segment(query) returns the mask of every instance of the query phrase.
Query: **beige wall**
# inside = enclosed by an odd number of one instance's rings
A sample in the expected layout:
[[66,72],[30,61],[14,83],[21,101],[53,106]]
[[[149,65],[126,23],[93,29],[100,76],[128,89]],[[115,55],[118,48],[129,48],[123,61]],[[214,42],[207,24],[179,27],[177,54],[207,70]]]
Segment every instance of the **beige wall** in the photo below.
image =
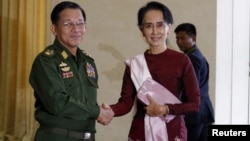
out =
[[[120,93],[123,72],[124,70],[124,60],[130,57],[143,52],[148,48],[137,27],[137,12],[140,7],[145,4],[149,0],[71,0],[80,4],[85,9],[87,16],[87,32],[84,40],[80,47],[85,50],[94,57],[97,65],[100,78],[99,81],[98,100],[100,104],[104,102],[109,103],[115,103],[119,97]],[[179,24],[183,22],[190,22],[196,25],[198,34],[197,41],[198,46],[206,57],[210,65],[210,93],[212,101],[214,104],[215,80],[215,71],[216,23],[216,0],[157,0],[167,5],[171,10],[174,17],[174,21],[173,30]],[[97,141],[123,141],[127,140],[127,135],[130,127],[130,123],[132,116],[132,110],[129,114],[122,117],[118,117],[113,120],[112,123],[107,126],[97,125],[97,133],[96,135]],[[170,47],[178,51],[175,41],[175,34],[172,32],[169,39]],[[59,0],[50,0],[53,7]],[[53,35],[48,38],[53,39]],[[50,14],[51,8],[49,10],[48,14]],[[49,40],[48,44],[52,42]]]

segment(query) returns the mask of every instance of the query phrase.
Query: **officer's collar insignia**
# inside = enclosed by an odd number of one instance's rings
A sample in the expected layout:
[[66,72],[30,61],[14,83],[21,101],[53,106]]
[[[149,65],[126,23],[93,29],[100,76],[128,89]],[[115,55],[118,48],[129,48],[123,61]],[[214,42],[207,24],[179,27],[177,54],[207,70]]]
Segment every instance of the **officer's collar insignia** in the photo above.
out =
[[95,73],[95,69],[94,68],[91,64],[87,62],[86,66],[87,76],[91,78],[95,78],[96,77]]
[[63,50],[61,54],[65,60],[68,56],[67,53]]
[[54,54],[54,50],[47,49],[45,52],[45,54],[49,56]]
[[73,73],[71,70],[70,72],[70,68],[66,63],[62,62],[59,64],[59,66],[62,72],[62,77],[65,78],[69,78],[73,77]]

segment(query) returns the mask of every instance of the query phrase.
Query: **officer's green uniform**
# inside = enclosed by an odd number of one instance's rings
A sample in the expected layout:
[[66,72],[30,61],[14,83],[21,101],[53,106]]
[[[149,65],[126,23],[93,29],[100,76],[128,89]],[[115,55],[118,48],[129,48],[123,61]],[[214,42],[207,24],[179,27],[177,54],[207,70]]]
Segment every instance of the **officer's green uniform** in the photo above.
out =
[[44,49],[36,58],[33,64],[29,79],[30,83],[34,90],[34,94],[36,99],[35,108],[36,106],[35,117],[36,119],[41,125],[36,134],[36,141],[58,141],[56,140],[65,141],[75,141],[83,140],[84,133],[91,133],[91,141],[94,141],[94,135],[96,131],[95,126],[100,110],[97,101],[97,93],[98,83],[97,85],[98,75],[94,60],[88,55],[78,48],[77,51],[77,62],[73,55],[56,40],[55,40],[53,44]]

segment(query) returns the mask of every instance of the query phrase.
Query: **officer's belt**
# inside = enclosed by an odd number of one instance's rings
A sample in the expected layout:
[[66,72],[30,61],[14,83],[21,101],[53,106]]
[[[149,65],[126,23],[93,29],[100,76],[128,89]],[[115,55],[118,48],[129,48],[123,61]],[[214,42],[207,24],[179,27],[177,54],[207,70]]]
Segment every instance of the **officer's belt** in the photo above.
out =
[[91,137],[91,133],[87,132],[86,133],[82,132],[79,132],[75,131],[62,128],[53,127],[49,127],[41,125],[40,128],[41,129],[47,131],[47,132],[56,134],[66,136],[71,138],[82,139],[90,139]]

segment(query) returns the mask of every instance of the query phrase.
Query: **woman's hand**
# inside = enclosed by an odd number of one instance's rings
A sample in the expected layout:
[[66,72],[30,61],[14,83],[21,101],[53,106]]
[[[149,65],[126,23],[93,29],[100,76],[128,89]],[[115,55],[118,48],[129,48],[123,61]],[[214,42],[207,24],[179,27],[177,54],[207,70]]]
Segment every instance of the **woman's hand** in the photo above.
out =
[[149,94],[147,94],[147,98],[148,98],[150,104],[147,106],[145,108],[147,114],[152,117],[159,116],[166,116],[168,113],[168,106],[166,105],[161,105],[156,102]]

